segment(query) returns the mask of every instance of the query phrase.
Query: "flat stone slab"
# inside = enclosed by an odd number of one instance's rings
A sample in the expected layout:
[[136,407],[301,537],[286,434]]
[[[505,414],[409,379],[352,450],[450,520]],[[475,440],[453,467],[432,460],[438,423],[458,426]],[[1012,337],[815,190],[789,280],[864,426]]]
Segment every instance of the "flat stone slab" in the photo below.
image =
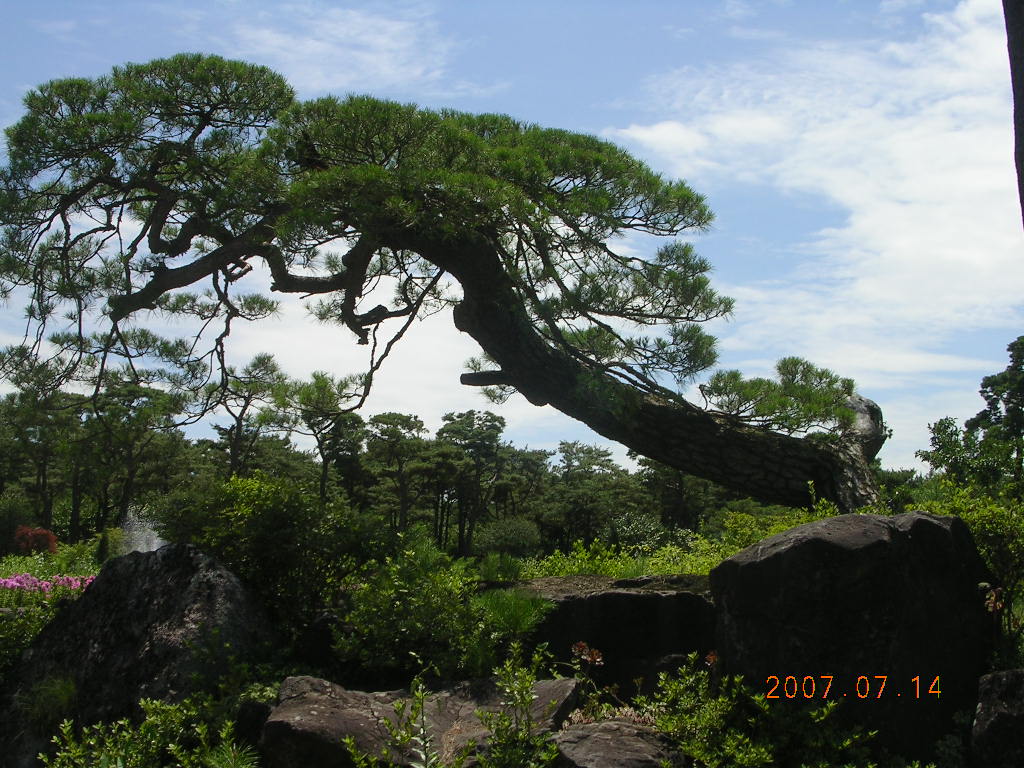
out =
[[[264,725],[260,742],[265,768],[307,768],[321,765],[346,766],[352,764],[341,740],[351,735],[360,751],[376,757],[387,751],[391,763],[398,766],[410,765],[409,757],[389,749],[389,732],[385,722],[397,723],[395,704],[410,700],[406,691],[374,692],[353,691],[319,678],[299,676],[288,678],[282,683],[278,703]],[[424,721],[433,748],[446,761],[472,744],[483,745],[490,734],[480,721],[478,712],[498,712],[502,707],[502,695],[491,680],[465,683],[428,695],[424,703]],[[531,718],[541,730],[556,730],[575,706],[579,682],[570,677],[535,682]]]

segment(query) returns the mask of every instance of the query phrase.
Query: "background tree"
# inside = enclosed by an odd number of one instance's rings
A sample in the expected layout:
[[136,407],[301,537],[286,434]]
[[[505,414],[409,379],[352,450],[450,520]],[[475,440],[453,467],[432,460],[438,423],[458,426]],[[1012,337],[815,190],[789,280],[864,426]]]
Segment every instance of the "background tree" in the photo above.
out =
[[551,500],[544,523],[550,535],[557,541],[560,548],[568,549],[577,539],[588,544],[600,538],[607,540],[615,525],[616,519],[637,513],[643,505],[641,487],[629,473],[615,463],[608,449],[573,441],[563,441],[559,443],[558,456],[559,460],[554,469],[554,482],[549,490]]
[[460,413],[449,413],[442,416],[443,425],[437,432],[437,440],[456,446],[461,452],[461,461],[457,463],[457,508],[458,554],[465,557],[471,553],[473,536],[476,526],[485,516],[494,497],[497,481],[502,471],[504,457],[501,448],[501,439],[505,424],[505,419],[488,411],[480,412],[471,410]]
[[321,503],[326,503],[331,466],[338,449],[338,444],[344,435],[339,422],[346,404],[353,398],[355,383],[353,377],[343,377],[336,379],[326,372],[316,370],[309,381],[294,381],[286,388],[280,390],[279,403],[285,413],[291,416],[289,428],[293,431],[313,438],[320,461],[319,496]]
[[89,400],[87,415],[83,426],[94,463],[91,475],[96,508],[93,530],[101,531],[110,524],[123,525],[133,504],[149,490],[166,489],[167,469],[181,448],[181,438],[174,428],[175,418],[183,408],[182,397],[159,389],[141,386],[133,382],[110,378],[103,391]]
[[47,529],[53,529],[55,501],[67,479],[62,457],[71,453],[68,443],[81,438],[81,417],[85,399],[47,386],[53,371],[46,365],[30,365],[20,369],[12,379],[18,390],[3,397],[2,415],[5,431],[11,439],[14,460],[8,459],[8,467],[13,479],[21,480],[21,485],[33,503],[35,516],[40,526]]
[[350,503],[363,510],[366,505],[366,487],[368,480],[368,473],[363,455],[365,442],[368,432],[363,418],[356,413],[343,412],[335,420],[332,427],[334,432],[331,440],[333,464],[337,471]]
[[1019,499],[1024,493],[1024,336],[1020,336],[1008,345],[1010,363],[1004,371],[984,377],[981,382],[980,393],[986,402],[986,408],[965,423],[966,428],[971,431],[980,431],[985,436],[981,439],[1006,444],[1006,462],[1012,483],[1009,491]]
[[368,458],[381,478],[386,478],[394,501],[391,507],[391,525],[394,530],[403,531],[409,527],[415,497],[413,485],[418,473],[423,469],[415,463],[425,448],[423,437],[425,429],[422,421],[414,415],[389,412],[372,416],[368,422],[368,433],[366,441]]
[[639,466],[638,478],[657,506],[661,523],[669,530],[680,528],[697,531],[710,513],[721,509],[728,500],[735,498],[735,494],[713,483],[687,474],[679,469],[662,464],[645,457],[633,455]]
[[1007,347],[1011,360],[1004,371],[984,377],[981,382],[980,393],[986,402],[986,408],[967,421],[961,429],[953,417],[946,417],[929,426],[931,449],[916,452],[918,456],[960,485],[974,484],[991,493],[1007,495],[1021,500],[1024,487],[1021,476],[1024,471],[1024,336],[1020,336]]
[[[265,296],[240,292],[255,261],[270,271],[273,292],[322,296],[313,310],[317,318],[346,327],[370,351],[362,398],[385,357],[417,317],[451,305],[456,326],[476,339],[485,355],[461,381],[502,394],[514,389],[536,404],[547,403],[639,453],[771,501],[806,504],[808,482],[848,510],[878,497],[861,440],[807,440],[773,431],[740,413],[708,411],[683,400],[679,390],[716,361],[714,340],[700,324],[729,314],[733,303],[710,288],[710,265],[683,242],[674,241],[645,258],[619,253],[614,246],[624,235],[674,236],[706,228],[713,217],[703,198],[681,181],[667,181],[622,150],[593,137],[524,124],[506,116],[434,111],[362,97],[296,102],[286,82],[265,68],[193,54],[115,68],[110,76],[49,82],[25,96],[26,115],[7,131],[9,148],[0,218],[4,231],[0,292],[27,288],[40,341],[53,323],[66,321],[65,333],[53,335],[65,377],[84,359],[126,359],[149,380],[162,377],[178,387],[196,387],[219,360],[233,321],[265,318],[277,305]],[[140,326],[148,310],[183,315],[217,332],[207,346],[163,337]],[[814,415],[814,421],[844,436],[845,411]],[[372,287],[382,284],[394,289],[390,300]],[[457,297],[445,289],[451,279],[462,289]],[[845,387],[824,399],[838,403]],[[204,294],[184,290],[205,283]],[[786,425],[795,434],[807,425]]]
[[222,409],[231,419],[226,427],[214,426],[215,430],[221,435],[228,449],[228,476],[245,474],[257,440],[279,421],[278,414],[273,405],[287,382],[287,377],[272,356],[266,353],[255,356],[240,372],[231,367],[225,368],[225,381],[211,395],[219,398]]

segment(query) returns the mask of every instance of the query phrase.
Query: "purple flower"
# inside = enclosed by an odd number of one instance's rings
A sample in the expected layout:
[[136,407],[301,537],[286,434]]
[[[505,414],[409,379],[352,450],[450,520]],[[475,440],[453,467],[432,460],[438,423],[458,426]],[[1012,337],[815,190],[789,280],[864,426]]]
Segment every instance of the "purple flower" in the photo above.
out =
[[0,579],[0,589],[19,590],[25,592],[38,592],[47,595],[55,588],[60,587],[73,591],[81,591],[95,579],[92,575],[84,578],[73,576],[56,576],[49,580],[40,579],[31,574],[23,573]]

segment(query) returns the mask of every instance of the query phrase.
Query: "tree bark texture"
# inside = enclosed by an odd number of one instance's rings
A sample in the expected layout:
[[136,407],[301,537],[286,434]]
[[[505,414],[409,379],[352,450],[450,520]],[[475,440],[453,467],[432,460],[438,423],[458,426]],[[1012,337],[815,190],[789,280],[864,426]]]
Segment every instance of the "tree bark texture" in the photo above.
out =
[[[502,377],[532,403],[550,405],[591,427],[594,431],[651,458],[765,501],[794,506],[808,505],[812,499],[808,484],[813,483],[816,496],[834,501],[844,513],[879,500],[877,486],[859,442],[838,443],[793,437],[749,427],[732,418],[709,412],[685,402],[665,400],[639,391],[602,371],[587,367],[564,351],[551,346],[537,333],[503,265],[497,245],[482,233],[469,233],[447,240],[429,232],[394,232],[388,246],[414,251],[451,274],[462,285],[463,297],[453,311],[455,326],[472,336],[501,368]],[[463,383],[474,382],[474,375],[466,375]]]

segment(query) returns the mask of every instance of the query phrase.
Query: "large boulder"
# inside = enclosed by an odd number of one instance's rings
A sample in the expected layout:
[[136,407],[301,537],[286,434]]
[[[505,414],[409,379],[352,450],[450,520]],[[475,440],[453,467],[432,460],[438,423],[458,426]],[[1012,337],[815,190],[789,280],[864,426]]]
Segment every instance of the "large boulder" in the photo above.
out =
[[989,579],[966,525],[958,518],[912,512],[890,517],[874,515],[844,515],[803,525],[762,541],[725,560],[711,572],[711,588],[718,609],[717,650],[724,672],[744,674],[747,684],[759,692],[774,694],[773,706],[791,706],[808,695],[819,705],[828,684],[828,698],[842,702],[837,713],[845,720],[879,730],[879,744],[908,757],[928,756],[935,741],[952,730],[954,713],[975,708],[978,680],[989,658],[993,627],[978,584]]
[[[305,676],[288,677],[282,684],[277,704],[264,725],[260,748],[265,768],[305,768],[322,765],[349,766],[352,762],[341,740],[350,736],[361,751],[376,757],[384,750],[390,752],[389,762],[398,766],[410,765],[410,756],[391,751],[387,723],[397,723],[395,703],[410,705],[407,693],[400,691],[371,693],[349,690],[326,680]],[[478,712],[495,712],[502,708],[502,696],[491,680],[465,683],[428,695],[424,703],[423,714],[426,731],[433,749],[445,760],[457,755],[472,742],[478,746],[486,743],[489,733],[480,720]],[[571,678],[536,681],[530,716],[540,729],[557,730],[575,705],[578,682]]]
[[551,601],[554,607],[541,621],[531,637],[534,645],[545,643],[558,662],[571,662],[573,646],[580,641],[600,651],[603,663],[589,671],[598,685],[618,685],[621,695],[630,696],[636,693],[634,681],[641,678],[648,686],[656,681],[657,673],[673,660],[679,662],[690,652],[705,653],[714,646],[715,610],[706,594],[707,582],[705,577],[680,575],[617,580],[608,577],[588,576],[546,577],[523,582],[525,588]]
[[32,711],[49,684],[67,692],[62,701],[64,708],[55,718],[70,717],[83,724],[135,715],[140,697],[180,701],[227,670],[229,656],[239,660],[252,659],[262,648],[271,624],[261,607],[233,574],[190,545],[169,545],[152,552],[134,552],[108,562],[80,598],[63,606],[23,655],[0,695],[6,722],[0,745],[11,768],[32,765],[32,756],[45,747],[51,733],[41,733]]
[[650,727],[620,720],[607,720],[599,722],[570,725],[555,735],[553,739],[559,750],[556,765],[560,768],[667,768],[682,768],[691,762],[672,748],[667,738]]
[[971,751],[973,764],[977,768],[1019,768],[1024,765],[1024,668],[997,672],[983,676],[979,683],[978,703],[973,726]]

